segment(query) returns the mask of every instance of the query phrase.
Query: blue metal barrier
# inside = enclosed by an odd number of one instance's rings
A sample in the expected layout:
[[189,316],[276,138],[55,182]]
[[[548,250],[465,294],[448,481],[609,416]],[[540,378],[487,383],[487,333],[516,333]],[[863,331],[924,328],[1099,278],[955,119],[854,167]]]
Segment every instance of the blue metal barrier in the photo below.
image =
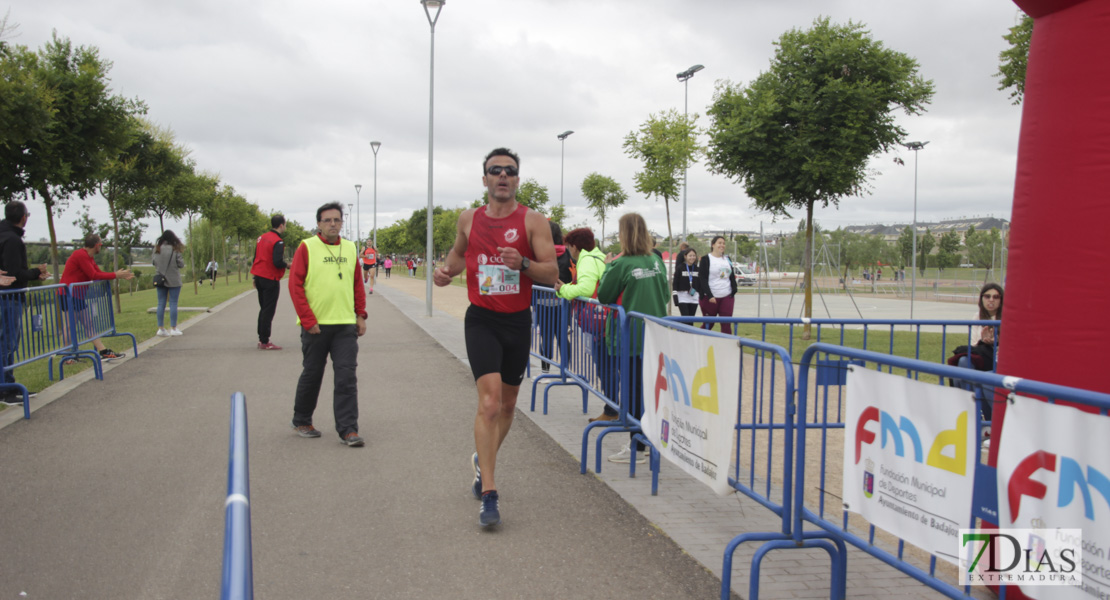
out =
[[[0,291],[0,361],[5,377],[17,367],[45,358],[49,358],[48,371],[51,381],[53,378],[53,357],[72,354],[76,348],[62,318],[62,301],[67,298],[68,290],[65,285],[51,285]],[[29,395],[25,387],[18,383],[0,383],[0,389],[15,389],[23,395],[24,418],[30,419]],[[98,379],[104,378],[100,366],[96,365],[96,375]]]
[[[535,411],[536,395],[538,387],[542,382],[546,382],[544,389],[543,414],[547,415],[549,392],[552,387],[558,385],[574,385],[580,387],[577,382],[568,380],[567,373],[569,339],[567,330],[570,322],[569,302],[556,296],[554,289],[540,286],[533,286],[532,310],[533,320],[533,333],[530,354],[549,367],[538,377],[532,377],[531,411]],[[588,391],[583,387],[583,413],[587,411]],[[530,376],[531,362],[528,367]],[[549,372],[553,368],[555,372]]]
[[229,456],[227,486],[227,497],[225,503],[225,534],[222,569],[221,600],[249,600],[253,598],[253,564],[251,538],[247,412],[245,396],[238,392],[231,396]]
[[[795,543],[801,544],[809,537],[827,537],[840,546],[850,544],[950,598],[969,597],[971,586],[961,588],[940,578],[937,573],[937,557],[931,554],[926,570],[909,561],[906,555],[906,541],[898,539],[894,553],[876,545],[876,527],[870,524],[865,537],[849,530],[849,512],[842,509],[838,515],[825,507],[825,494],[837,495],[841,483],[826,478],[826,458],[830,430],[843,429],[845,425],[839,415],[830,415],[827,401],[812,397],[810,375],[819,356],[832,357],[863,363],[866,367],[891,372],[895,369],[904,370],[905,376],[917,379],[923,374],[938,377],[941,385],[948,381],[983,387],[991,398],[1005,397],[1010,392],[1043,397],[1053,401],[1062,400],[1098,407],[1104,415],[1110,407],[1110,395],[973,370],[824,343],[816,343],[807,349],[802,357],[798,379],[798,420],[795,432],[796,448],[793,472],[795,477],[791,532]],[[996,470],[983,464],[981,448],[976,444],[977,453],[973,503],[968,509],[974,527],[975,521],[997,514]],[[841,572],[833,578],[833,597],[844,597],[843,583],[846,577],[846,560],[833,554],[833,567]],[[819,465],[819,480],[813,488],[817,490],[817,498],[806,498],[806,464]],[[818,430],[822,435],[812,445],[806,436],[810,430]],[[809,403],[815,404],[814,413],[818,418],[811,421],[806,418]],[[804,532],[805,522],[820,528],[819,532]],[[819,458],[811,463],[806,462],[819,449]],[[982,428],[983,422],[977,415],[976,426]]]
[[74,354],[89,354],[95,357],[94,362],[99,363],[101,358],[95,352],[89,351],[78,352],[77,347],[99,338],[126,336],[130,337],[133,345],[133,356],[137,356],[137,341],[134,335],[130,333],[117,331],[115,321],[115,313],[112,301],[111,280],[106,280],[69,284],[68,302],[65,308],[71,338],[74,342]]

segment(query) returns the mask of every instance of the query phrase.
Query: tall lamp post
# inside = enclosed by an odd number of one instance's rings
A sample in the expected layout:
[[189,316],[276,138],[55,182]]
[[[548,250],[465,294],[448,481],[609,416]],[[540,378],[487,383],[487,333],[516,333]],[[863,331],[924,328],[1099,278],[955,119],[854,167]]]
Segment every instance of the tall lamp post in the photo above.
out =
[[565,161],[565,139],[575,132],[570,129],[556,136],[561,142],[561,160],[560,183],[560,206],[564,206],[563,193],[563,186],[564,188],[563,180]]
[[[353,228],[350,223],[351,219],[350,218],[354,210],[354,205],[348,202],[348,225],[347,232],[349,237],[354,234]],[[357,238],[356,241],[357,244]]]
[[[684,117],[688,119],[688,80],[693,77],[695,73],[703,69],[703,65],[697,64],[676,75],[679,82],[683,82],[685,90],[684,109]],[[687,165],[684,165],[683,172],[683,223],[682,227],[683,237],[685,241],[688,235],[687,228]]]
[[355,184],[356,194],[356,207],[358,211],[358,216],[356,220],[356,225],[355,240],[357,245],[360,235],[361,231],[360,210],[361,203],[360,202],[360,192],[362,185],[360,184]]
[[[432,317],[432,289],[433,284],[430,269],[433,250],[433,128],[434,106],[434,38],[435,26],[442,8],[447,0],[421,0],[431,28],[430,64],[429,105],[428,180],[428,194],[426,218],[426,258],[425,265],[426,287],[426,317]],[[435,9],[434,17],[430,9]]]
[[376,235],[377,231],[376,218],[377,188],[377,156],[381,143],[379,140],[370,142],[374,155],[374,189],[373,212],[373,227],[372,244],[376,251],[378,247]]
[[916,287],[917,227],[916,215],[917,207],[918,156],[918,152],[922,149],[930,142],[918,142],[914,141],[904,144],[907,149],[914,151],[915,155],[915,171],[913,221],[913,236],[911,266],[912,271],[911,280],[911,306],[910,319],[914,319],[914,306]]

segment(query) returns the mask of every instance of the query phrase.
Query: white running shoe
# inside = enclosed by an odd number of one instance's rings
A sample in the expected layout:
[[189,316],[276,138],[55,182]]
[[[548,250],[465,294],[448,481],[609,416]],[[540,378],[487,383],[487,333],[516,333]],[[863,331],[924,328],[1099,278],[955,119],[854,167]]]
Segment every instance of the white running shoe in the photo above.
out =
[[157,336],[162,337],[168,337],[171,335],[167,330],[163,328],[159,328],[156,334]]
[[171,336],[182,336],[183,332],[176,328],[172,328],[169,332],[170,337]]
[[[621,464],[629,464],[631,460],[631,444],[626,444],[619,452],[608,457],[608,461],[611,462]],[[636,464],[645,464],[647,461],[647,454],[648,450],[645,448],[644,450],[637,452]]]

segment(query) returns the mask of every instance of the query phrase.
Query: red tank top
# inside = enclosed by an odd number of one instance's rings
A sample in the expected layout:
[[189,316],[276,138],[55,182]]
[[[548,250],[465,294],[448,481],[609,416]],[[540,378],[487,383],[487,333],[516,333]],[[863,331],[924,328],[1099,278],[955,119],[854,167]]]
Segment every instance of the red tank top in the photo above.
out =
[[498,247],[515,247],[523,256],[535,261],[535,256],[529,243],[525,224],[526,206],[520,205],[513,213],[506,217],[498,219],[489,217],[485,205],[475,211],[468,240],[466,256],[466,268],[469,300],[473,304],[496,312],[509,313],[523,311],[531,306],[532,279],[521,272],[504,267]]

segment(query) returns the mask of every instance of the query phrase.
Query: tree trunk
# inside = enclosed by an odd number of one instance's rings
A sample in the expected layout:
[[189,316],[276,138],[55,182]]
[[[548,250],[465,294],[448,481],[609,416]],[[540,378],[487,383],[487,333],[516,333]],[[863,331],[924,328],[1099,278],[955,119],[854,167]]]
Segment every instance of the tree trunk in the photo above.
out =
[[[668,231],[668,254],[673,259],[673,237],[670,214],[669,207],[670,201],[667,197],[664,198],[666,210]],[[673,278],[667,268],[667,261],[663,261],[665,274],[668,284],[667,283],[668,292],[673,295]],[[669,300],[666,302],[667,310],[667,315],[671,317],[673,304]]]
[[60,283],[58,251],[52,210],[53,206],[53,200],[48,191],[45,187],[38,192],[44,201],[47,211],[48,230],[50,239],[51,258],[54,281],[55,284]]
[[812,247],[814,231],[813,216],[813,212],[814,201],[807,201],[806,241],[803,253],[804,280],[805,284],[804,297],[804,316],[808,321],[804,325],[803,340],[809,340],[811,336],[810,331],[810,324],[807,319],[812,319],[812,285],[813,281],[812,274]]
[[[118,229],[118,219],[114,205],[114,190],[109,186],[109,192],[106,196],[113,224],[113,242],[112,249],[113,271],[119,271],[118,262],[119,234]],[[113,283],[116,306],[116,314],[122,314],[121,300],[121,296],[118,277]]]
[[187,249],[189,252],[189,265],[190,275],[194,283],[194,293],[195,295],[199,294],[199,290],[195,270],[195,251],[192,247],[196,245],[196,241],[193,235],[192,229],[193,217],[192,213],[189,213],[188,233],[189,239],[193,242]]

